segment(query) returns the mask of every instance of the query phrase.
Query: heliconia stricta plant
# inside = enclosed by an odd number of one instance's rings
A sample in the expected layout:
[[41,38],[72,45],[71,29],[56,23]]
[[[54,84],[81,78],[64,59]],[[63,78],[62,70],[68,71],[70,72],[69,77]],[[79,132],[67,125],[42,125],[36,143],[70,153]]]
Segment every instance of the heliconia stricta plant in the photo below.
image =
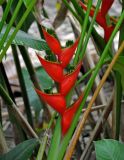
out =
[[59,91],[58,93],[50,94],[44,93],[43,91],[36,89],[36,91],[44,100],[46,102],[56,111],[61,115],[61,121],[62,135],[65,135],[69,128],[71,124],[75,114],[78,108],[79,107],[83,97],[83,94],[78,98],[76,102],[75,102],[69,107],[67,106],[66,101],[66,97],[73,87],[76,81],[78,74],[79,74],[82,63],[83,62],[79,62],[79,63],[71,73],[64,73],[65,68],[66,68],[75,52],[76,49],[78,44],[79,39],[77,39],[74,43],[74,44],[67,48],[62,49],[62,48],[59,41],[54,37],[48,33],[45,29],[42,29],[43,31],[44,36],[47,43],[52,52],[57,56],[57,61],[55,62],[50,61],[46,60],[37,54],[37,56],[41,64],[46,71],[53,80],[59,84]]
[[[108,24],[107,20],[108,12],[112,5],[114,1],[115,0],[102,0],[101,10],[100,8],[99,11],[97,14],[96,18],[96,22],[103,28],[104,32],[104,38],[107,43],[109,39],[111,35],[111,34],[113,31],[115,27],[112,23]],[[84,10],[87,10],[87,6],[81,1],[79,2],[81,6]],[[94,13],[94,9],[91,9],[90,12],[90,16],[93,17]]]

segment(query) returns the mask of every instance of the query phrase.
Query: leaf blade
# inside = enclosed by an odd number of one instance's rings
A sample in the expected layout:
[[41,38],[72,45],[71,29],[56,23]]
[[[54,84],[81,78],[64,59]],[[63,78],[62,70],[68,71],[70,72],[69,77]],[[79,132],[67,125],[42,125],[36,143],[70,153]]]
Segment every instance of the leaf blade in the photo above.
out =
[[102,140],[94,142],[95,143],[96,157],[97,160],[123,160],[124,156],[124,151],[123,153],[124,148],[124,144],[121,143],[115,140],[109,139],[105,139],[103,140]]
[[[11,44],[18,45],[24,46],[24,45],[31,48],[42,51],[43,50],[49,50],[49,49],[46,43],[43,39],[37,38],[24,32],[24,31],[19,30],[14,39],[12,42],[13,43]],[[1,39],[6,29],[6,25],[5,25],[2,30],[0,34],[0,39]],[[15,28],[13,27],[12,27],[8,36],[8,40],[9,39]]]
[[16,146],[16,147],[7,153],[2,155],[1,157],[0,155],[0,160],[9,160],[7,159],[12,160],[20,160],[24,159],[22,160],[27,160],[31,155],[35,147],[38,143],[38,140],[36,139],[31,139],[26,141],[25,141]]

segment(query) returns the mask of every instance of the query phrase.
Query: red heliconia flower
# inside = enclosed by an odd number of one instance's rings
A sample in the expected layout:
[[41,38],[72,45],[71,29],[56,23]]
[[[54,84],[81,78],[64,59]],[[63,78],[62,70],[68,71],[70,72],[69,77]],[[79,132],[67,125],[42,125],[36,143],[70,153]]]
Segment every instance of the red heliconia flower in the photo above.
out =
[[106,27],[104,31],[105,33],[105,41],[107,42],[109,39],[114,29],[114,26],[109,26],[107,27]]
[[42,28],[44,36],[45,39],[52,52],[57,55],[61,54],[61,50],[62,52],[61,47],[61,46],[58,40],[47,32],[46,31],[46,30]]
[[67,48],[63,49],[60,55],[59,56],[59,61],[60,61],[63,68],[65,68],[68,64],[70,61],[72,57],[73,56],[78,44],[79,40],[78,38],[73,45]]
[[45,101],[54,109],[62,115],[63,115],[63,114],[66,109],[66,102],[64,96],[63,96],[60,94],[48,94],[44,93],[41,91],[37,89],[35,89],[38,95],[40,95],[43,99]]
[[61,124],[62,128],[62,134],[65,135],[70,127],[73,120],[75,114],[78,108],[79,107],[83,97],[83,94],[82,94],[75,103],[70,106],[72,107],[67,108],[62,116]]
[[79,73],[81,67],[81,63],[79,63],[76,69],[70,74],[65,75],[64,79],[63,80],[60,84],[60,93],[65,96],[66,96],[75,83],[76,80]]
[[[96,22],[102,27],[104,28],[107,24],[106,23],[106,19],[102,16],[101,15],[101,14],[100,10],[97,14],[96,18]],[[82,2],[80,0],[80,3],[81,7],[85,10],[87,10],[87,6]],[[92,8],[90,11],[90,15],[92,18],[94,14],[94,10]]]
[[60,64],[60,63],[48,61],[44,59],[38,55],[37,56],[40,61],[42,65],[46,71],[51,77],[51,78],[57,82],[62,82],[62,81],[64,77],[63,73],[63,69]]
[[73,56],[78,44],[79,40],[78,38],[73,45],[67,48],[63,49],[62,49],[60,44],[58,40],[47,32],[46,33],[45,29],[43,29],[44,36],[46,41],[52,52],[58,56],[58,60],[60,61],[62,67],[65,68],[68,64],[70,61],[72,57]]
[[[115,0],[102,0],[102,4],[101,8],[97,14],[96,18],[96,22],[104,29],[104,37],[106,42],[108,41],[110,37],[112,32],[113,32],[114,28],[114,26],[108,25],[107,26],[106,16],[114,1]],[[80,3],[81,7],[85,10],[87,10],[87,8],[84,3],[80,1]],[[94,11],[95,10],[91,9],[90,14],[91,17],[93,17],[94,13]]]
[[101,13],[101,14],[104,18],[106,16],[114,1],[115,0],[102,0]]

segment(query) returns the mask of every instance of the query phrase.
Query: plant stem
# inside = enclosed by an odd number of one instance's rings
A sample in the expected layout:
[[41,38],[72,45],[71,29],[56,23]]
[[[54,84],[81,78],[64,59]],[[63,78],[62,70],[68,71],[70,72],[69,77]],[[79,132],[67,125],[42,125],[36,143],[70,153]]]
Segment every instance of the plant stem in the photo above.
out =
[[74,65],[76,65],[78,62],[80,53],[82,49],[82,46],[86,32],[87,27],[89,18],[90,11],[92,4],[92,0],[89,0],[88,2],[88,6],[85,17],[84,22],[82,26],[81,33],[81,35],[78,47],[77,46],[77,51],[75,55],[74,61]]
[[105,59],[108,52],[110,46],[113,40],[113,39],[117,32],[124,18],[124,11],[121,15],[121,16],[118,21],[118,22],[115,27],[114,31],[113,31],[111,36],[103,52],[99,61],[96,66],[96,68],[91,77],[87,85],[84,93],[84,97],[82,102],[80,106],[78,111],[77,112],[72,123],[71,127],[70,127],[68,132],[65,136],[62,142],[60,147],[60,151],[58,155],[58,156],[61,160],[63,156],[66,149],[66,145],[67,146],[72,135],[78,121],[80,114],[82,110],[82,108],[84,105],[86,101],[87,97],[90,92],[93,85],[95,79]]
[[3,154],[7,152],[8,150],[7,144],[3,133],[1,123],[0,125],[0,154]]
[[[122,89],[121,76],[119,72],[115,71],[114,74],[115,72],[115,84],[116,82],[115,89],[116,89],[115,96],[115,103],[113,111],[114,112],[113,115],[113,119],[114,117],[113,121],[115,126],[114,125],[113,132],[113,138],[117,139],[118,140],[119,140],[120,130],[121,122],[120,124],[121,114],[121,105],[122,93]],[[124,29],[123,24],[124,26],[124,19],[123,21],[120,28],[119,43],[119,47],[124,39]],[[122,13],[124,10],[124,1],[122,1]],[[122,56],[124,56],[124,52],[123,50]]]
[[83,46],[82,50],[80,54],[80,59],[83,59],[86,49],[89,39],[90,38],[93,27],[93,26],[95,22],[96,17],[99,10],[100,5],[102,0],[98,0],[97,5],[95,10],[94,15],[91,21],[91,22],[87,35],[84,43]]
[[13,115],[22,127],[27,134],[32,137],[37,138],[38,138],[38,137],[34,131],[31,127],[30,125],[21,113],[17,108],[17,106],[15,104],[9,96],[8,94],[2,86],[0,83],[0,94],[1,96],[4,100],[13,114]]
[[6,53],[6,52],[8,48],[11,44],[16,35],[18,31],[21,27],[27,17],[34,5],[36,1],[37,0],[32,0],[27,9],[23,15],[21,19],[17,25],[14,31],[11,36],[7,42],[7,43],[3,49],[0,55],[0,61],[1,63],[2,59]]
[[107,118],[108,120],[108,117],[111,112],[113,107],[114,93],[114,88],[113,91],[109,101],[107,105],[108,106],[105,106],[103,111],[101,115],[100,116],[99,120],[97,122],[95,127],[90,136],[88,143],[86,145],[82,155],[80,159],[81,160],[83,160],[85,157],[90,147],[94,140],[98,137],[101,132],[99,132],[103,129],[104,123],[105,125]]
[[91,69],[87,72],[76,82],[76,86],[79,84],[88,76],[95,70],[95,67]]
[[60,143],[61,137],[61,128],[60,124],[61,118],[59,117],[56,123],[56,125],[54,131],[54,137],[53,135],[50,147],[48,154],[47,160],[56,160],[57,158],[58,151]]
[[77,127],[72,139],[70,143],[67,151],[65,157],[65,159],[70,159],[74,150],[76,144],[81,132],[84,127],[86,121],[88,117],[91,110],[93,104],[99,93],[101,89],[104,84],[104,83],[109,75],[113,67],[119,56],[122,52],[124,49],[124,41],[123,41],[119,49],[113,58],[105,73],[100,82],[98,86],[95,91],[93,96],[89,103],[86,111],[83,115]]
[[115,88],[116,92],[115,93],[115,103],[114,107],[113,112],[115,112],[115,117],[113,117],[115,122],[114,121],[115,126],[114,129],[115,127],[113,138],[117,140],[119,140],[120,129],[120,125],[121,113],[121,106],[122,92],[121,77],[120,73],[119,72],[115,72],[115,84],[116,82]]
[[24,104],[26,112],[27,118],[29,123],[33,128],[33,120],[31,111],[30,104],[28,97],[26,88],[23,75],[22,72],[19,59],[18,57],[18,53],[16,48],[13,44],[12,46],[12,49],[15,63],[18,76],[21,89],[22,96],[24,101]]
[[[9,23],[3,36],[0,42],[0,52],[1,50],[2,49],[5,42],[9,33],[12,26],[16,18],[18,13],[23,1],[21,0],[19,0],[19,1],[14,12],[12,17]],[[0,57],[2,54],[1,52],[1,54]],[[7,10],[7,12],[8,12],[8,11]]]
[[7,17],[10,10],[11,5],[13,1],[14,0],[9,0],[7,3],[7,5],[3,14],[2,19],[0,23],[0,33],[2,29]]
[[63,0],[64,3],[70,11],[79,22],[82,23],[82,21],[81,17],[78,16],[78,15],[72,8],[67,1],[68,0]]
[[[26,138],[27,140],[27,137],[24,131],[21,127],[17,120],[16,119],[13,115],[13,114],[9,107],[7,105],[7,108],[10,120],[13,125],[14,135],[15,135],[14,138],[16,144],[20,143],[20,142],[25,140]],[[16,103],[12,90],[10,86],[9,81],[7,76],[3,65],[1,61],[0,65],[1,83],[7,91],[13,102],[16,104]]]
[[48,125],[48,127],[45,133],[45,135],[42,139],[42,140],[38,153],[36,160],[42,160],[45,150],[47,144],[48,136],[49,133],[46,133],[50,131],[49,130],[53,122],[56,115],[56,112],[55,112],[52,117]]

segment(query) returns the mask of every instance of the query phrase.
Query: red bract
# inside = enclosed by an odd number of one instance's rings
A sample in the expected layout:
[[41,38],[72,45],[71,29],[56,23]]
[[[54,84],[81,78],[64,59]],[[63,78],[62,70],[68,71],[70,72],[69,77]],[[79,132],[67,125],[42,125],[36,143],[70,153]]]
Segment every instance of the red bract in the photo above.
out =
[[45,101],[53,108],[62,115],[64,112],[66,108],[66,102],[64,96],[63,96],[60,94],[48,94],[44,93],[41,91],[37,89],[35,89],[39,96],[40,95],[44,100]]
[[70,127],[71,124],[73,120],[75,114],[78,108],[79,107],[83,97],[83,94],[82,94],[75,103],[71,105],[71,107],[66,109],[62,117],[61,125],[62,127],[62,134],[65,135]]
[[47,32],[43,29],[44,36],[46,41],[52,52],[58,56],[58,60],[60,61],[62,67],[65,68],[68,64],[70,61],[72,57],[73,56],[78,44],[79,40],[79,39],[76,40],[74,44],[70,47],[63,49],[61,47],[59,42],[56,38],[52,36]]
[[[96,18],[96,22],[102,27],[104,28],[106,26],[106,22],[105,17],[104,19],[101,15],[101,14],[100,10],[97,14]],[[84,10],[88,10],[87,9],[86,5],[82,2],[80,0],[80,4],[81,6]],[[92,18],[94,14],[94,10],[92,8],[90,11],[90,15]]]
[[49,61],[45,60],[41,57],[37,55],[39,60],[40,60],[40,61],[42,65],[46,71],[51,77],[51,78],[57,82],[62,82],[62,81],[64,77],[63,73],[63,69],[59,63]]
[[110,26],[106,28],[105,29],[105,40],[108,41],[114,29],[114,26]]
[[61,51],[61,46],[59,42],[56,38],[52,36],[47,32],[46,33],[45,29],[42,29],[43,31],[44,36],[47,43],[51,50],[51,52],[52,50],[54,54],[59,55],[60,54],[62,50]]
[[[104,30],[104,37],[106,42],[108,41],[110,37],[112,32],[113,32],[114,28],[114,26],[108,25],[107,26],[106,16],[108,12],[114,1],[115,0],[103,0],[102,3],[101,10],[98,11],[100,12],[98,12],[96,17],[96,21]],[[80,0],[80,3],[81,7],[85,10],[87,10],[87,6],[86,8],[85,4],[83,4]],[[92,8],[90,11],[90,15],[92,18],[94,14],[94,10]]]
[[70,74],[68,74],[64,75],[64,68],[67,66],[71,59],[77,47],[79,40],[78,38],[75,43],[71,46],[67,48],[63,49],[62,50],[59,41],[48,33],[43,29],[44,36],[48,45],[53,52],[55,54],[58,56],[59,64],[58,62],[54,62],[48,61],[37,55],[39,60],[46,71],[51,77],[53,80],[59,83],[59,92],[61,93],[55,94],[47,94],[37,89],[36,90],[37,94],[39,94],[43,99],[45,101],[62,116],[62,131],[63,135],[67,132],[72,122],[74,116],[80,104],[83,97],[84,96],[80,96],[79,98],[70,108],[66,109],[66,97],[65,97],[74,85],[81,67],[81,63],[79,63],[75,70]]
[[60,61],[63,68],[65,68],[68,64],[70,61],[72,57],[73,56],[78,44],[79,40],[80,39],[77,39],[74,44],[70,47],[63,49],[61,53],[58,58],[59,58],[59,62]]
[[112,5],[114,1],[115,0],[102,0],[101,13],[102,16],[105,17]]
[[75,83],[76,80],[80,70],[81,64],[80,62],[79,64],[75,70],[70,74],[67,74],[63,80],[60,84],[60,93],[65,96],[66,96]]

